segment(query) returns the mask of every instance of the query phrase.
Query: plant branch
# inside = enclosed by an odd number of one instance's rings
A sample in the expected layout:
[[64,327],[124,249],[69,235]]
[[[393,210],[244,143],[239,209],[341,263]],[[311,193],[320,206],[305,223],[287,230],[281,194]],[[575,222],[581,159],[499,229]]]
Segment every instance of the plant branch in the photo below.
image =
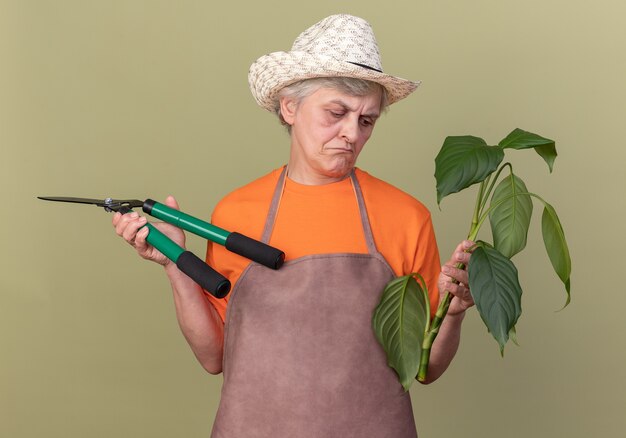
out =
[[487,184],[489,180],[490,176],[489,176],[480,183],[479,191],[477,195],[476,202],[473,215],[469,233],[471,235],[475,229],[478,223],[482,207],[481,207],[483,200],[483,195]]
[[431,350],[435,339],[437,336],[441,325],[450,305],[451,299],[453,297],[451,293],[446,291],[444,297],[440,303],[431,324],[430,330],[427,332],[423,342],[417,378],[418,381],[423,382],[426,380]]
[[[417,380],[423,383],[426,379],[432,346],[450,306],[451,301],[454,296],[448,291],[446,291],[443,298],[439,304],[436,313],[426,334],[422,345],[422,349],[418,371]],[[454,266],[459,269],[464,269],[465,265],[462,263],[458,263]],[[458,284],[458,281],[453,279],[453,282]]]
[[511,174],[513,173],[513,169],[511,164],[508,162],[506,162],[499,168],[495,175],[495,176],[491,182],[491,184],[485,195],[482,199],[480,208],[481,214],[484,209],[484,208],[488,201],[489,197],[491,194],[500,175],[504,168],[508,166]]
[[[480,228],[493,212],[504,203],[518,196],[533,197],[545,205],[544,216],[548,210],[548,228],[553,227],[552,234],[560,233],[561,239],[560,248],[550,249],[544,232],[544,242],[554,268],[566,287],[569,303],[569,283],[570,265],[569,256],[558,218],[550,205],[538,195],[531,193],[524,187],[522,193],[514,193],[497,200],[492,199],[494,191],[498,191],[501,197],[497,184],[503,170],[508,166],[511,179],[515,178],[511,163],[500,164],[504,156],[502,148],[523,149],[534,148],[547,163],[551,170],[556,153],[554,142],[517,128],[497,145],[501,147],[488,147],[484,140],[472,136],[452,137],[447,138],[435,161],[436,171],[438,203],[446,195],[460,191],[472,185],[475,180],[470,179],[470,174],[481,181],[479,187],[467,240],[476,241]],[[417,380],[425,383],[433,343],[439,332],[454,295],[444,290],[439,305],[423,340]],[[479,157],[480,161],[478,169],[473,161],[465,160],[469,149],[475,149],[484,154]],[[450,152],[452,146],[457,146],[464,155],[454,154]],[[442,163],[452,161],[451,170],[443,168]],[[475,267],[479,266],[479,257],[474,258]],[[456,264],[456,268],[465,269],[464,264]],[[552,246],[558,246],[559,242],[551,242]],[[463,181],[456,181],[459,177]],[[451,280],[458,284],[457,280]],[[498,167],[496,171],[491,170]],[[501,341],[496,338],[502,346]]]

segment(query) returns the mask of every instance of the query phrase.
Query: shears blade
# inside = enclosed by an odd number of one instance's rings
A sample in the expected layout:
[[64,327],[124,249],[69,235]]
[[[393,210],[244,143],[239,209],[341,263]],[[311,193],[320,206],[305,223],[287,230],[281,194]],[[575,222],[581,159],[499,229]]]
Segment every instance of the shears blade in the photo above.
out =
[[137,200],[119,200],[110,198],[102,199],[71,197],[49,197],[39,196],[38,199],[50,201],[76,203],[95,205],[99,207],[103,207],[107,210],[112,211],[118,211],[123,205],[129,208],[142,207],[145,201]]

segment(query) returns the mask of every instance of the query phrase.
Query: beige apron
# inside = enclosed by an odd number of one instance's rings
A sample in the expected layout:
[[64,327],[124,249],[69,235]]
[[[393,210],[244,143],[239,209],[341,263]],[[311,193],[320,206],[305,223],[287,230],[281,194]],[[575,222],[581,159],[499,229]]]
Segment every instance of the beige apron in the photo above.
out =
[[[383,257],[376,249],[358,180],[353,171],[350,176],[354,187],[369,254],[340,253],[307,256],[286,262],[278,272],[252,262],[244,271],[231,294],[226,316],[222,395],[211,438],[322,438],[326,437],[349,438],[416,438],[416,432],[409,394],[404,392],[394,372],[387,364],[384,352],[376,340],[370,319],[386,283],[395,276]],[[285,173],[284,169],[277,184],[262,238],[263,242],[269,242],[283,188]]]

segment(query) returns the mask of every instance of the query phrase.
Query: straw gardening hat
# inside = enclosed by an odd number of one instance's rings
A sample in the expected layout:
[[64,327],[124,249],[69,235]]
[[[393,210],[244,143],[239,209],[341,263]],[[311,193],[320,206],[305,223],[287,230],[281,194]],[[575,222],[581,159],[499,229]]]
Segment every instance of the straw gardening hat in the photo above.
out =
[[301,80],[320,77],[351,77],[376,82],[382,85],[388,91],[388,103],[391,104],[406,97],[416,89],[420,82],[411,81],[383,73],[379,50],[371,27],[368,22],[358,17],[344,14],[330,16],[313,25],[298,36],[289,52],[274,52],[259,58],[250,67],[248,78],[251,91],[258,104],[270,112],[274,112],[274,102],[277,93],[281,88]]

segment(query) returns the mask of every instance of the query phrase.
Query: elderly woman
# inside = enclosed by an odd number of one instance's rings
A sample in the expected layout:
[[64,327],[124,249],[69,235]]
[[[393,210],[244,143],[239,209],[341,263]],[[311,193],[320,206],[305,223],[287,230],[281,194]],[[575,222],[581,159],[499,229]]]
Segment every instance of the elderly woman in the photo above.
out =
[[[416,432],[409,395],[404,392],[373,333],[370,319],[386,284],[396,276],[417,272],[424,276],[431,292],[431,308],[435,309],[440,294],[447,290],[455,295],[432,353],[428,378],[432,382],[445,371],[457,349],[464,311],[473,304],[467,288],[467,272],[453,267],[457,262],[468,263],[470,242],[461,242],[442,270],[429,212],[419,201],[354,166],[385,107],[407,96],[420,84],[382,73],[377,45],[368,22],[345,14],[326,18],[300,34],[290,52],[276,52],[259,58],[251,67],[249,77],[252,93],[261,107],[276,113],[290,133],[290,154],[288,164],[227,195],[216,207],[212,219],[217,226],[241,232],[284,250],[287,259],[281,270],[273,271],[209,243],[206,261],[234,284],[231,294],[221,301],[210,296],[146,242],[145,218],[134,214],[113,216],[115,230],[135,247],[140,256],[163,265],[172,286],[177,316],[183,333],[200,363],[209,373],[225,373],[221,401],[212,437],[416,437]],[[160,229],[183,246],[184,232],[168,224],[158,224]],[[179,208],[171,196],[166,204]]]

